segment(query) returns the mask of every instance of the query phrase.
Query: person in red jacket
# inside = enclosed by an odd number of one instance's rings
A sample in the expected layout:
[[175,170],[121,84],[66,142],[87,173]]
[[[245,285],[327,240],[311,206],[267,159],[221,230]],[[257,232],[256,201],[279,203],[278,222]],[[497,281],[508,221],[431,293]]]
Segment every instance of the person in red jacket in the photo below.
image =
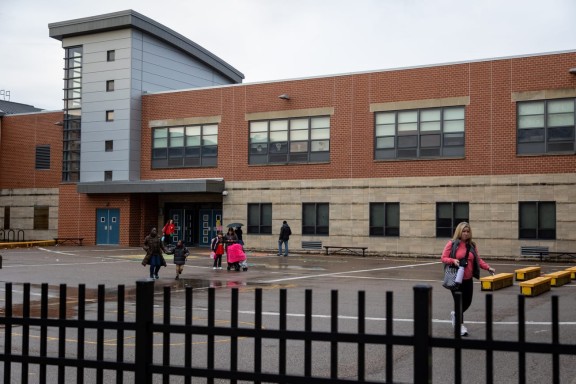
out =
[[[445,264],[465,267],[463,280],[460,286],[455,290],[451,291],[455,305],[457,299],[456,292],[460,292],[462,300],[462,314],[461,335],[464,336],[468,335],[468,331],[464,324],[464,313],[471,305],[473,294],[473,278],[480,279],[480,269],[488,270],[491,274],[495,274],[495,269],[489,266],[479,255],[476,244],[472,239],[472,231],[470,225],[466,222],[460,222],[456,228],[452,240],[448,241],[442,253],[441,261]],[[452,325],[455,326],[455,313],[453,310],[450,314]]]
[[164,241],[164,244],[168,245],[172,243],[172,236],[175,231],[175,227],[173,219],[170,219],[163,228],[162,233]]

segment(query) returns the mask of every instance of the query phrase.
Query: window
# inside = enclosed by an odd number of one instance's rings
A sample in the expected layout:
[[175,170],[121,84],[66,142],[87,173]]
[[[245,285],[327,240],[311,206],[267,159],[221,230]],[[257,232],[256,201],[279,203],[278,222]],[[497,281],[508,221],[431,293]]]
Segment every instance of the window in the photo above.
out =
[[108,110],[110,111],[106,111],[106,121],[114,121],[114,111],[112,110]]
[[302,235],[329,235],[329,203],[304,203],[302,206]]
[[50,145],[40,145],[36,146],[36,154],[35,169],[38,170],[43,170],[50,169]]
[[556,207],[555,202],[519,202],[519,239],[556,239]]
[[436,237],[452,237],[456,227],[461,222],[469,222],[469,204],[466,202],[449,202],[447,203],[437,203],[436,212]]
[[248,205],[248,234],[272,234],[272,203],[252,203]]
[[107,61],[110,62],[115,61],[115,50],[108,50],[107,53]]
[[369,230],[370,236],[399,236],[399,231],[400,215],[399,210],[400,208],[399,203],[370,203],[370,226]]
[[106,91],[109,92],[114,91],[114,80],[110,80],[106,81]]
[[104,171],[104,181],[112,181],[113,179],[113,171],[109,170],[108,171]]
[[106,140],[105,143],[105,151],[108,152],[112,152],[113,150],[113,140]]
[[187,126],[164,128],[157,128],[153,130],[152,168],[185,167],[216,166],[218,153],[218,125],[212,124],[207,125]]
[[326,162],[330,160],[330,116],[321,116],[319,117],[309,117],[259,121],[250,121],[250,128],[249,164],[264,164],[285,163]]
[[80,166],[81,118],[82,90],[82,60],[83,50],[81,46],[66,48],[65,52],[64,105],[63,130],[62,182],[79,182]]
[[35,230],[49,230],[49,206],[34,206],[34,221],[33,225]]
[[9,206],[5,206],[4,209],[4,218],[3,229],[10,229],[10,208]]
[[435,108],[410,110],[379,112],[375,113],[375,159],[419,158],[442,157],[462,157],[465,153],[465,106]]
[[549,153],[568,152],[572,154],[575,150],[575,105],[576,99],[557,99],[555,100],[548,100],[521,102],[517,103],[517,125],[518,129],[517,136],[517,154]]

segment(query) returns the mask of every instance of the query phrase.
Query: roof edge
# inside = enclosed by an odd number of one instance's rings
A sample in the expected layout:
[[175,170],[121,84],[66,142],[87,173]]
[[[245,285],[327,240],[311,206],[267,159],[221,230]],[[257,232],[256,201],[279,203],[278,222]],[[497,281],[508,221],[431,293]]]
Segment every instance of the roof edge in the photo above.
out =
[[244,74],[217,56],[191,40],[169,28],[133,10],[130,9],[122,11],[53,23],[48,24],[49,32],[49,36],[62,42],[63,38],[115,30],[119,30],[129,28],[134,28],[149,34],[197,58],[201,61],[212,67],[231,80],[236,83],[240,83],[244,78]]

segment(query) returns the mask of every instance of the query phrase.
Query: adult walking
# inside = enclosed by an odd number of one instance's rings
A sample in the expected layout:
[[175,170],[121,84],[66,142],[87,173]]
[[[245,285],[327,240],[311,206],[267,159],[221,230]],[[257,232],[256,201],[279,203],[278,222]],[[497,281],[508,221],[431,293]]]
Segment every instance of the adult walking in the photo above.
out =
[[[466,222],[460,222],[456,228],[452,240],[448,241],[443,251],[441,260],[444,264],[453,265],[457,267],[461,266],[465,268],[462,283],[455,289],[451,290],[455,306],[457,302],[457,298],[456,293],[460,291],[462,300],[462,312],[461,317],[462,321],[461,328],[461,335],[464,336],[468,335],[468,331],[464,324],[464,312],[470,307],[473,296],[473,278],[480,279],[480,268],[488,271],[493,274],[496,270],[490,267],[479,255],[476,243],[472,239],[472,231],[470,225]],[[450,314],[452,326],[455,327],[455,313],[453,310]]]
[[282,256],[282,246],[284,243],[284,256],[288,256],[289,250],[288,244],[289,238],[292,233],[290,228],[286,221],[283,221],[280,231],[278,243],[278,256]]
[[158,237],[157,228],[152,228],[149,235],[145,236],[143,248],[146,252],[146,254],[142,262],[143,266],[150,265],[150,278],[155,279],[159,279],[159,271],[162,266],[166,266],[166,262],[163,256],[163,253],[169,253],[160,238]]

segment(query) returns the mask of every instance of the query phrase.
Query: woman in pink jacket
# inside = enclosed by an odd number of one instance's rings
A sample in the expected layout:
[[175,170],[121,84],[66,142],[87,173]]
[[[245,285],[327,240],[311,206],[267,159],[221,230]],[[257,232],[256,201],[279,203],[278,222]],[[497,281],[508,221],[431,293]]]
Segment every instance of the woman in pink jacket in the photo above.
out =
[[[464,319],[463,314],[471,305],[473,294],[473,278],[480,279],[480,268],[488,271],[494,275],[495,269],[491,267],[483,260],[479,256],[476,244],[472,239],[472,233],[470,225],[466,222],[460,222],[456,228],[452,239],[446,245],[442,254],[441,261],[445,264],[451,264],[458,267],[463,266],[465,267],[463,280],[459,287],[451,291],[456,306],[456,292],[460,292],[462,296],[462,316],[461,335],[464,336],[468,334],[467,328],[464,325]],[[450,314],[453,327],[455,326],[455,313],[453,310]]]

